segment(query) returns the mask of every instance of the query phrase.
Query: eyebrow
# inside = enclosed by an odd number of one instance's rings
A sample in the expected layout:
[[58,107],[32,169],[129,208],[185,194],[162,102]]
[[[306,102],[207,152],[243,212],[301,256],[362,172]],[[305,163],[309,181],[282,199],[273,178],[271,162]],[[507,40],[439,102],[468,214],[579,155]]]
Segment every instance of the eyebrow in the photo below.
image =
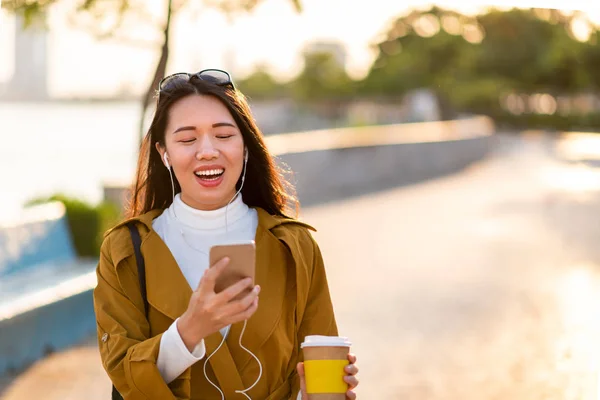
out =
[[[212,126],[213,128],[224,127],[226,126],[235,128],[237,127],[233,124],[228,122],[217,122],[219,123],[214,123]],[[183,126],[178,128],[172,133],[174,134],[182,131],[195,130],[196,130],[196,127],[192,126]]]

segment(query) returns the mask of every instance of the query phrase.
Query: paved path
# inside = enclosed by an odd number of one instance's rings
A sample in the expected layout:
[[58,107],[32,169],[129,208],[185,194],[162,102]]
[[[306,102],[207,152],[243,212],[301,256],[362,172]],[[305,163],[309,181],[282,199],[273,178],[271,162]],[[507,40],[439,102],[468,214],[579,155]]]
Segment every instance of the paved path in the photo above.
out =
[[[429,182],[306,210],[303,217],[320,229],[316,235],[325,256],[341,333],[351,337],[361,368],[360,399],[527,400],[586,400],[599,398],[598,379],[600,352],[600,224],[597,220],[600,208],[600,173],[587,164],[567,163],[562,158],[576,159],[584,154],[576,141],[557,143],[533,134],[525,140],[500,137],[493,157],[459,174]],[[34,399],[108,399],[110,385],[103,372],[93,343],[51,356],[35,365],[8,386],[1,400]],[[587,159],[594,156],[595,141],[583,146]]]

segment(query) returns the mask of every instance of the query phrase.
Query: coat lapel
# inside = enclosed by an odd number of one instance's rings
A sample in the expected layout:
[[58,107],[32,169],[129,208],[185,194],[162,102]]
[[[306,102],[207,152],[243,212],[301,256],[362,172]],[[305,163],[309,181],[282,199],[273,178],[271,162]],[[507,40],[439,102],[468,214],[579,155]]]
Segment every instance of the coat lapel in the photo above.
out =
[[[281,223],[281,220],[270,215],[264,210],[257,208],[259,220],[255,239],[256,243],[256,273],[255,282],[261,286],[261,292],[259,296],[259,307],[253,316],[248,320],[242,341],[244,346],[254,353],[258,351],[273,333],[281,317],[286,294],[286,286],[288,270],[288,264],[286,256],[287,249],[270,230]],[[243,327],[243,321],[232,325],[227,338],[220,349],[210,358],[209,362],[227,398],[229,392],[232,399],[237,399],[235,392],[249,386],[253,382],[243,382],[240,373],[252,359],[251,355],[239,346],[239,340]],[[222,340],[220,333],[215,333],[205,340],[208,355],[213,353]]]
[[181,316],[187,309],[192,293],[193,292],[169,249],[164,242],[155,231],[150,230],[145,238],[143,239],[141,248],[144,255],[146,266],[146,280],[148,303],[165,315],[174,320]]
[[[261,292],[259,296],[259,306],[254,315],[247,321],[247,325],[242,338],[242,344],[254,353],[259,350],[272,334],[280,320],[286,293],[287,269],[287,264],[285,256],[285,248],[271,232],[259,225],[256,240],[257,244],[256,253],[256,284],[261,285]],[[227,341],[230,350],[240,371],[244,368],[251,359],[251,355],[239,346],[239,341],[244,322],[240,322],[232,325]]]

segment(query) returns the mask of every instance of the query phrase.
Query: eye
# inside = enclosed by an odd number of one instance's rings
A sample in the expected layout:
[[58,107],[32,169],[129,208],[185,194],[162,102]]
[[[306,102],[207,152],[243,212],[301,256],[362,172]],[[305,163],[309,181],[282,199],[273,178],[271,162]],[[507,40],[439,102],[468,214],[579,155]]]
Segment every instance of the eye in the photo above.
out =
[[235,135],[232,134],[220,134],[216,136],[217,138],[222,139],[226,139],[231,137]]
[[189,139],[187,140],[182,140],[179,142],[184,143],[191,143],[195,141],[195,139]]

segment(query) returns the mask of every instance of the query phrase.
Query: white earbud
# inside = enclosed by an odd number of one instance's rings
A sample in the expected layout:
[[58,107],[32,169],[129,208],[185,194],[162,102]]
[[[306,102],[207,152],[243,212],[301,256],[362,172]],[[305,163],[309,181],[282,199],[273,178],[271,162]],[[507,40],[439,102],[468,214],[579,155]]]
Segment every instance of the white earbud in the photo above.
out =
[[168,159],[168,155],[165,151],[163,158],[165,165],[168,169],[170,169],[170,165]]
[[244,162],[247,162],[248,160],[248,152],[247,148],[245,148],[244,157]]

